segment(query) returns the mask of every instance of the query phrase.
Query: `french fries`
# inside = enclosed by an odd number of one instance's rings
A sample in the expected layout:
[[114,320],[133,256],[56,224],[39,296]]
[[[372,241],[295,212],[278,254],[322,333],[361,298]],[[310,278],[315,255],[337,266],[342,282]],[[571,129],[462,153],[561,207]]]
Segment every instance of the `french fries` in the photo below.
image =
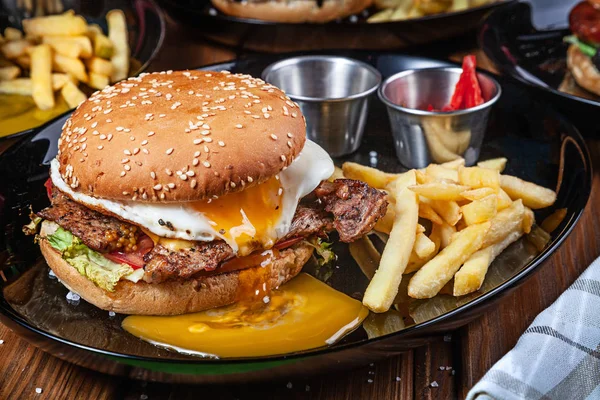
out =
[[113,52],[111,57],[111,61],[114,67],[111,76],[111,81],[119,81],[127,78],[129,71],[129,49],[127,28],[124,13],[120,10],[112,10],[107,13],[106,19],[107,19],[109,30],[109,37],[113,44]]
[[38,108],[42,110],[48,110],[54,107],[55,102],[52,85],[51,64],[51,50],[49,46],[44,44],[33,47],[33,48],[30,54],[31,60],[31,70],[32,92],[32,96]]
[[500,178],[500,183],[502,188],[513,200],[520,199],[522,200],[524,205],[534,210],[547,207],[553,204],[556,200],[556,193],[551,190],[535,184],[510,175],[502,175]]
[[396,191],[394,195],[396,199],[394,210],[395,214],[394,224],[387,243],[394,243],[394,246],[386,246],[382,254],[380,265],[365,292],[363,302],[372,312],[384,312],[388,310],[398,292],[398,287],[401,281],[403,273],[407,265],[415,242],[418,219],[418,195],[407,187],[416,183],[414,172],[409,171],[408,176],[396,178],[404,181],[402,186],[399,182],[395,186]]
[[[35,12],[36,17],[23,20],[24,32],[12,27],[6,28],[0,38],[0,93],[28,96],[33,96],[36,106],[41,110],[48,110],[54,106],[55,91],[60,90],[68,105],[75,106],[79,104],[84,95],[83,83],[92,89],[102,90],[116,80],[125,79],[129,73],[129,53],[127,28],[124,13],[119,10],[111,10],[106,17],[110,31],[110,38],[104,34],[100,26],[93,24],[88,25],[84,18],[70,10],[58,15],[42,16],[42,8],[39,13]],[[50,72],[53,78],[49,79],[46,62],[48,50],[37,51],[39,45],[47,46],[50,50]],[[62,6],[46,8],[46,11],[53,13],[62,12]],[[52,93],[47,92],[51,80]],[[43,75],[37,72],[44,71]],[[42,112],[39,117],[44,117]]]
[[455,239],[435,257],[416,272],[409,282],[408,291],[409,296],[418,299],[430,298],[436,295],[442,288],[449,281],[468,258],[482,246],[484,236],[490,227],[490,222],[469,226],[459,233]]
[[562,222],[566,216],[567,212],[567,208],[562,208],[555,211],[545,219],[541,224],[541,228],[550,233],[557,229]]
[[497,196],[493,194],[481,199],[472,201],[472,202],[461,207],[462,215],[466,224],[471,225],[478,224],[492,219],[497,214]]
[[[460,296],[474,292],[481,288],[490,265],[504,249],[524,235],[541,251],[551,238],[544,229],[535,225],[535,214],[531,208],[550,205],[556,197],[553,191],[500,173],[506,167],[507,159],[499,158],[480,162],[477,167],[464,167],[464,159],[459,158],[449,162],[399,174],[392,174],[352,163],[345,163],[341,171],[344,177],[362,180],[382,190],[386,190],[389,203],[388,211],[374,226],[376,233],[386,244],[381,256],[369,238],[364,238],[350,245],[351,253],[367,276],[373,276],[362,302],[373,311],[379,313],[388,310],[392,301],[406,301],[406,294],[396,297],[403,274],[414,274],[408,283],[408,297],[420,299],[431,298],[439,293]],[[549,230],[556,229],[566,214],[566,210],[560,208],[542,223]]]
[[375,6],[380,10],[367,19],[367,23],[375,23],[404,20],[418,18],[429,15],[447,12],[454,12],[466,10],[472,7],[477,7],[491,2],[494,0],[375,0]]

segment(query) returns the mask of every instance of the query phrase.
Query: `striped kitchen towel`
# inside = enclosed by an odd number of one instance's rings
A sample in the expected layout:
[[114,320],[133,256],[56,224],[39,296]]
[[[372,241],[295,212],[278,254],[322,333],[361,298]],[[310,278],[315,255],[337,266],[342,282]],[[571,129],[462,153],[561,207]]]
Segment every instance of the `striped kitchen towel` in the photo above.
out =
[[595,260],[579,278],[548,308],[540,313],[520,338],[515,347],[494,365],[491,369],[468,393],[467,400],[557,399],[600,399],[600,258]]

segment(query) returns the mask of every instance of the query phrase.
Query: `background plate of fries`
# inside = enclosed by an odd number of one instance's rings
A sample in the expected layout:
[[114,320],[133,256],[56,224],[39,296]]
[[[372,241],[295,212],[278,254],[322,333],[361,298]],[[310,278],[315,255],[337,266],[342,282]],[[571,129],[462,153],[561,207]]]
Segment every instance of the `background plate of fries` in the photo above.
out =
[[106,1],[101,3],[57,0],[37,1],[16,0],[0,2],[0,138],[26,133],[74,107],[96,90],[100,90],[109,84],[138,74],[145,69],[161,47],[165,31],[165,25],[163,13],[152,0]]
[[[421,344],[432,336],[458,327],[475,318],[534,273],[571,232],[586,205],[591,190],[591,164],[585,143],[575,128],[544,103],[513,84],[502,81],[503,95],[493,110],[479,165],[465,168],[460,159],[407,172],[396,160],[385,106],[377,101],[372,102],[363,143],[356,153],[334,161],[339,168],[333,178],[343,176],[362,179],[388,192],[389,212],[376,226],[376,231],[350,246],[330,237],[337,259],[333,264],[321,265],[314,259],[304,270],[344,293],[363,301],[372,311],[361,327],[331,347],[280,356],[240,359],[206,360],[162,350],[135,339],[120,329],[121,316],[112,317],[84,302],[73,308],[64,300],[67,290],[52,280],[35,244],[24,237],[20,227],[28,222],[29,206],[39,210],[48,203],[44,186],[48,170],[43,161],[52,157],[64,117],[50,124],[32,138],[25,138],[0,157],[0,175],[8,178],[0,182],[2,226],[7,233],[0,238],[0,270],[7,281],[0,280],[0,319],[10,327],[34,338],[45,350],[94,369],[118,374],[123,364],[133,366],[129,373],[152,370],[151,379],[208,382],[279,378],[307,372],[315,373],[341,366],[362,365]],[[385,77],[404,69],[450,65],[436,60],[390,54],[345,52],[340,54],[371,62]],[[206,67],[260,75],[261,71],[279,57],[264,56]]]

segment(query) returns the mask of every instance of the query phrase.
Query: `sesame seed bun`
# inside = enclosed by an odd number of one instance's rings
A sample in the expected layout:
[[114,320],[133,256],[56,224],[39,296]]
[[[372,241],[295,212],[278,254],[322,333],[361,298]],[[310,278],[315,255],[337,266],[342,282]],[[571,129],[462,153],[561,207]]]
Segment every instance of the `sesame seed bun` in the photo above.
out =
[[[59,252],[50,245],[47,240],[41,239],[40,244],[41,251],[49,266],[55,274],[68,289],[77,293],[88,302],[104,310],[125,314],[148,315],[176,315],[200,311],[227,305],[255,296],[254,289],[248,291],[247,284],[239,275],[244,272],[237,271],[182,281],[169,281],[158,284],[150,284],[141,280],[136,283],[122,279],[117,285],[114,292],[108,292],[100,288],[64,260]],[[313,253],[313,247],[302,242],[281,252],[271,265],[266,287],[276,288],[297,275]],[[42,238],[44,235],[45,221],[42,225]],[[259,296],[269,295],[261,290]],[[260,269],[264,267],[258,266],[251,269]]]
[[372,4],[372,0],[325,0],[320,7],[316,1],[303,0],[291,1],[276,1],[276,0],[253,2],[253,1],[211,0],[213,5],[222,12],[228,15],[243,18],[247,18],[286,23],[302,23],[306,22],[319,23],[331,21],[339,18],[343,18],[360,12]]
[[64,126],[59,145],[60,173],[67,184],[76,191],[97,197],[115,200],[133,200],[143,202],[178,202],[200,200],[240,190],[267,180],[289,165],[302,149],[305,141],[305,122],[299,108],[281,90],[258,79],[245,75],[208,71],[170,71],[143,75],[120,82],[94,94],[77,108]]
[[582,53],[576,45],[570,45],[567,54],[567,65],[578,85],[591,92],[600,95],[600,73],[590,58],[590,57]]

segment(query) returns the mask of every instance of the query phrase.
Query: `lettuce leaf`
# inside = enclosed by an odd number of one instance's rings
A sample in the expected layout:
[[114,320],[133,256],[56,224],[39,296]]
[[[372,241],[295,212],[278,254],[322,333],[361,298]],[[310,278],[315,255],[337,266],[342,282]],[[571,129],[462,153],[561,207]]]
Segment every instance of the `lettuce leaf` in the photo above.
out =
[[332,243],[324,241],[320,238],[316,237],[312,237],[306,242],[315,248],[316,253],[317,265],[315,273],[316,277],[325,282],[327,282],[333,273],[333,267],[332,263],[336,258],[335,253],[331,249]]
[[120,279],[134,272],[133,268],[129,265],[116,263],[106,258],[98,252],[92,250],[82,243],[80,239],[75,236],[70,232],[59,227],[55,232],[47,237],[51,246],[62,254],[62,258],[73,267],[81,274],[85,276],[101,288],[110,292],[114,291],[116,285]]
[[597,52],[597,50],[595,46],[589,44],[582,41],[574,35],[569,35],[571,36],[567,36],[562,40],[566,43],[568,43],[573,44],[577,46],[581,52],[590,57],[594,57]]

